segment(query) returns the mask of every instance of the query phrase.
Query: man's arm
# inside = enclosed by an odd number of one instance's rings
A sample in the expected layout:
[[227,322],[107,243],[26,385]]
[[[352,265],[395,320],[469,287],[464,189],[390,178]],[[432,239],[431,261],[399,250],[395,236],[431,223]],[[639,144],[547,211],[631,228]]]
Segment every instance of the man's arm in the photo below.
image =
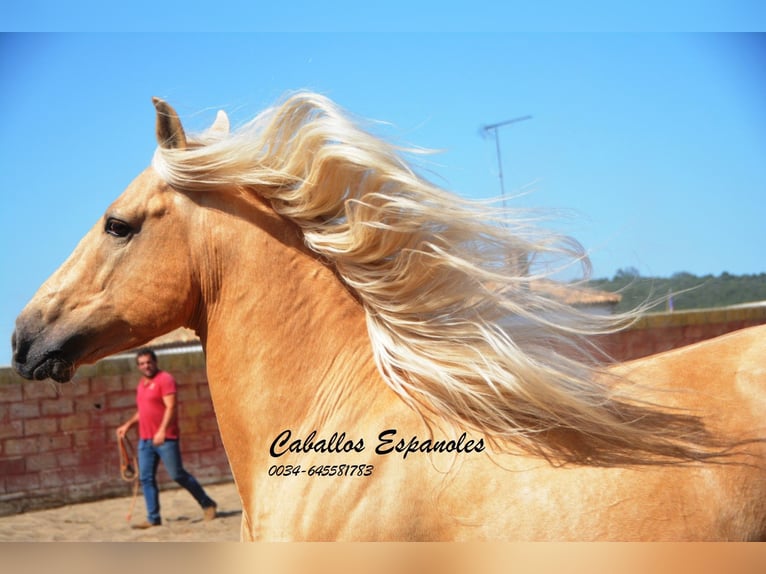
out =
[[165,406],[165,411],[163,415],[163,418],[158,429],[153,438],[153,445],[162,445],[165,441],[165,436],[167,427],[174,418],[176,409],[176,394],[174,393],[163,396],[163,402]]
[[130,428],[132,426],[138,422],[139,418],[138,410],[134,415],[127,421],[116,429],[116,433],[119,438],[124,437],[126,433]]

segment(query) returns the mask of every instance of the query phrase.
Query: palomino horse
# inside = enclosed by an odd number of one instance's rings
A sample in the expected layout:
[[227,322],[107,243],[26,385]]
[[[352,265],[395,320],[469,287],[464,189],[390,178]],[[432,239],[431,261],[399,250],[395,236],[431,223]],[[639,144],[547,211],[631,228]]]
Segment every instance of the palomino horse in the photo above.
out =
[[268,540],[758,540],[766,535],[765,421],[766,405],[766,329],[752,328],[701,344],[621,365],[605,366],[589,336],[618,329],[633,317],[593,317],[561,303],[539,288],[542,274],[561,254],[585,262],[578,244],[537,230],[515,214],[460,199],[420,178],[403,159],[405,153],[368,134],[321,95],[296,94],[232,133],[222,112],[210,130],[188,139],[173,108],[156,98],[158,147],[153,162],[111,206],[19,316],[13,339],[15,368],[24,378],[69,381],[80,365],[137,345],[181,325],[196,329],[205,347],[209,383],[223,439],[243,505],[242,538]]

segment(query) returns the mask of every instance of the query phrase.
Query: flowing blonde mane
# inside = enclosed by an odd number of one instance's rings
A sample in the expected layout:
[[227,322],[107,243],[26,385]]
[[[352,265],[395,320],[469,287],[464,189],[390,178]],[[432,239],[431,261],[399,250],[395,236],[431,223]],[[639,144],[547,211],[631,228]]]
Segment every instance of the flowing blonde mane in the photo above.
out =
[[275,210],[301,227],[307,246],[335,267],[339,276],[357,295],[366,313],[370,340],[380,372],[394,391],[426,417],[437,416],[484,433],[498,445],[512,445],[554,460],[604,464],[646,463],[701,459],[712,456],[704,429],[697,420],[616,396],[611,379],[600,370],[598,351],[588,338],[621,328],[636,317],[632,314],[608,317],[585,313],[534,287],[546,275],[573,261],[588,271],[588,259],[577,241],[537,229],[531,220],[482,202],[468,201],[435,186],[417,174],[403,158],[403,151],[364,131],[326,97],[299,92],[230,134],[209,132],[198,135],[190,150],[158,148],[152,165],[169,184],[181,190],[236,189],[268,199]]

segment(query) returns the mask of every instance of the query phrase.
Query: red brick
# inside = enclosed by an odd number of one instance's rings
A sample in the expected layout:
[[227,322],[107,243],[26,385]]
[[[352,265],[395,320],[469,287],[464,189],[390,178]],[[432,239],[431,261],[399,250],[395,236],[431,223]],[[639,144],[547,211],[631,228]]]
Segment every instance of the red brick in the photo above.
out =
[[17,402],[21,401],[23,396],[22,385],[20,384],[0,384],[0,402]]
[[108,452],[112,456],[106,456],[102,462],[107,470],[108,473],[112,473],[119,476],[120,470],[120,458],[117,454],[117,450]]
[[198,425],[201,431],[215,433],[219,433],[218,423],[215,417],[212,413],[205,417],[198,420]]
[[12,404],[10,406],[9,416],[12,420],[30,418],[39,418],[41,414],[40,406],[35,402],[31,402],[27,403],[23,402]]
[[711,338],[719,336],[725,334],[729,332],[734,329],[730,329],[725,325],[713,325],[708,333],[706,338]]
[[700,341],[706,338],[705,333],[708,327],[708,325],[696,324],[694,325],[688,325],[684,328],[683,332],[684,340],[689,343]]
[[123,382],[122,376],[117,375],[113,376],[102,376],[91,379],[90,384],[91,391],[95,393],[106,393],[117,392],[125,390],[126,386]]
[[24,421],[24,436],[30,437],[31,436],[55,433],[58,429],[57,418],[39,418],[37,419],[28,419]]
[[192,400],[181,403],[179,409],[179,413],[182,417],[193,418],[197,418],[213,412],[212,404],[207,401]]
[[107,411],[99,415],[100,425],[107,428],[113,428],[115,429],[133,416],[136,411],[135,404],[132,408]]
[[136,397],[135,393],[129,392],[118,393],[113,393],[107,396],[107,408],[112,409],[126,408],[131,407],[135,408],[136,404]]
[[202,414],[206,415],[209,413],[214,413],[214,409],[213,404],[210,398],[201,398],[199,399],[191,400],[181,404],[180,407],[182,411],[189,407],[188,412],[191,415],[195,416],[198,414]]
[[19,438],[23,436],[23,420],[15,420],[9,422],[0,424],[0,439],[11,438]]
[[[106,445],[105,448],[114,449],[116,453],[118,447],[118,443],[115,431],[117,427],[111,427],[107,429],[103,429],[102,434],[103,439],[100,442],[101,445]],[[139,439],[137,431],[137,427],[134,426],[132,430],[128,432],[127,439],[135,450],[137,451]]]
[[228,461],[225,452],[222,448],[219,450],[213,450],[199,453],[200,466],[202,467],[215,466],[223,463],[228,469]]
[[44,488],[61,487],[73,482],[73,470],[46,470],[39,473],[39,478],[40,486]]
[[0,476],[17,475],[24,474],[26,469],[25,462],[25,458],[20,457],[16,458],[0,459]]
[[58,463],[58,459],[56,455],[51,453],[45,453],[32,455],[26,457],[26,466],[28,471],[37,471],[53,469],[59,467]]
[[208,435],[197,435],[189,437],[184,436],[181,441],[181,446],[184,452],[195,452],[208,450],[213,448],[213,443],[212,436]]
[[95,479],[102,479],[110,476],[110,474],[116,478],[119,478],[119,469],[117,466],[112,474],[107,472],[103,463],[99,461],[98,463],[86,464],[81,464],[74,468],[65,470],[68,480],[68,484],[80,484],[92,482]]
[[63,432],[67,432],[77,430],[87,429],[91,427],[91,416],[87,413],[78,413],[60,418],[59,423],[60,427]]
[[14,438],[5,440],[3,444],[3,452],[5,456],[26,455],[38,453],[39,447],[39,440],[36,438]]
[[103,465],[99,464],[82,464],[75,467],[64,468],[56,470],[48,470],[40,472],[40,478],[41,486],[46,487],[68,487],[76,484],[91,483],[102,479],[106,477]]
[[74,403],[72,399],[63,397],[55,400],[45,400],[41,401],[41,410],[43,415],[66,414],[70,414],[74,412]]
[[49,398],[57,398],[59,395],[59,389],[51,381],[36,381],[32,382],[28,382],[23,385],[23,396],[25,401]]
[[183,432],[184,436],[189,436],[187,437],[195,436],[200,433],[198,426],[197,419],[193,418],[181,417],[180,422],[180,426]]
[[190,384],[178,385],[178,394],[179,402],[183,403],[190,400],[197,399],[199,396],[196,385]]
[[59,452],[52,454],[56,459],[57,468],[76,467],[80,463],[82,451],[73,450],[71,451]]
[[92,393],[89,379],[87,378],[74,380],[62,389],[62,394],[70,396],[84,396]]
[[75,413],[86,412],[102,412],[106,410],[106,395],[102,394],[90,395],[75,399],[74,404]]
[[27,473],[23,475],[10,475],[5,477],[6,489],[7,493],[23,492],[28,493],[40,488],[40,479],[38,474],[34,473]]
[[185,452],[183,456],[183,460],[184,466],[188,469],[196,469],[189,471],[193,474],[196,474],[200,466],[199,461],[199,453],[193,452]]
[[38,437],[39,443],[39,452],[44,452],[71,449],[72,445],[72,438],[70,434],[57,434]]
[[84,449],[94,451],[99,451],[105,448],[112,448],[112,444],[116,449],[116,436],[113,431],[107,434],[108,441],[104,442],[104,433],[102,429],[94,428],[96,429],[76,430],[68,434],[71,438],[73,448],[80,449]]

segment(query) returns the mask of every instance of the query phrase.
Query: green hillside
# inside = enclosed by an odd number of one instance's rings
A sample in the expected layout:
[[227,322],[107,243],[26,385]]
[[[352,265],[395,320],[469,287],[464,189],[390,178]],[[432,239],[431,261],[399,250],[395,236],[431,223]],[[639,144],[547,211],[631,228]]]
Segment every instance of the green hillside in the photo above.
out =
[[650,300],[660,301],[651,310],[667,310],[672,301],[673,310],[694,309],[716,307],[759,301],[766,301],[766,273],[736,276],[725,272],[718,276],[711,275],[699,276],[684,272],[675,273],[671,278],[641,277],[635,269],[620,269],[612,279],[594,279],[589,284],[592,288],[622,294],[622,300],[616,308],[617,311],[624,311]]

